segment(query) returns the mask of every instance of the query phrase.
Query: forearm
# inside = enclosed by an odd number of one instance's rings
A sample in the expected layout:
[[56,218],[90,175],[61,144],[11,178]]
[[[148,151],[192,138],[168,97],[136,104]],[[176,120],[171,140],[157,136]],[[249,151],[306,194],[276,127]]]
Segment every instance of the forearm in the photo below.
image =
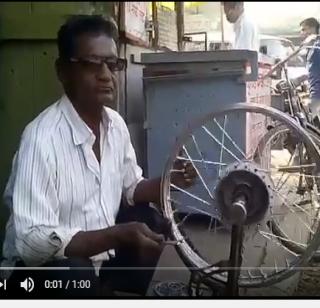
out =
[[113,226],[105,229],[93,231],[81,231],[75,234],[65,249],[65,257],[81,257],[88,258],[90,257],[111,249],[115,249],[119,247],[119,240],[117,234],[117,226]]
[[158,204],[160,204],[160,191],[161,179],[160,177],[158,178],[150,179],[146,179],[140,182],[137,186],[134,193],[134,197],[133,198],[135,203],[139,203],[152,202]]

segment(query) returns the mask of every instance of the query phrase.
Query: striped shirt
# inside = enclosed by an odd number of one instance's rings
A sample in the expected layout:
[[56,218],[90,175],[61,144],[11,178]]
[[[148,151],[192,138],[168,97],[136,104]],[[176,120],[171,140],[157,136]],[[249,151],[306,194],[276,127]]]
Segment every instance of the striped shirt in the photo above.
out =
[[[100,165],[92,149],[96,137],[91,130],[80,117],[65,94],[61,99],[46,109],[26,127],[21,138],[19,149],[14,158],[12,172],[6,188],[4,198],[11,211],[11,215],[7,224],[3,253],[5,259],[1,266],[13,266],[16,260],[22,259],[29,266],[37,266],[56,258],[63,258],[65,248],[76,233],[80,231],[96,230],[114,226],[123,193],[129,204],[133,205],[133,194],[138,183],[143,179],[141,169],[137,164],[135,154],[127,127],[124,121],[118,113],[109,108],[104,107],[102,122],[100,126],[101,134],[100,140],[101,160]],[[94,264],[107,260],[115,251],[111,250],[92,257]]]

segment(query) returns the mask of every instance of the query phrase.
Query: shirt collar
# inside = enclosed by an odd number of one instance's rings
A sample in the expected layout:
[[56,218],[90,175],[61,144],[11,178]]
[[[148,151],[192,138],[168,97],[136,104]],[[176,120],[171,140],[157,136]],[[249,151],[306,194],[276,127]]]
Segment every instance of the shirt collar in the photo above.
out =
[[[67,120],[72,130],[73,140],[76,146],[84,143],[88,140],[95,136],[92,131],[86,123],[82,119],[74,107],[69,99],[65,93],[61,98],[60,103],[61,109]],[[108,114],[106,108],[103,108],[102,123],[106,133],[109,128],[113,127],[113,123],[111,118]]]

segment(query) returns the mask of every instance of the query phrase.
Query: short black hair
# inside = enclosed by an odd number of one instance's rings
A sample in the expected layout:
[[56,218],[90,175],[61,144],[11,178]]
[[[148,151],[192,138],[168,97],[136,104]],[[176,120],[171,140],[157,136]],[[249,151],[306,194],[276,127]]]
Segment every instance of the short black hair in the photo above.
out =
[[303,24],[311,28],[315,28],[316,32],[316,34],[319,34],[319,28],[320,26],[318,20],[316,18],[310,17],[312,18],[308,18],[304,20],[300,23],[300,26],[304,25]]
[[234,9],[234,8],[238,6],[242,7],[244,6],[244,2],[237,2],[225,1],[227,2],[222,2],[223,5],[227,4],[228,6]]
[[58,39],[57,37],[58,44],[59,58],[66,60],[70,58],[74,55],[75,49],[75,39],[79,36],[83,34],[88,33],[95,35],[104,34],[109,37],[117,41],[118,39],[118,30],[116,25],[114,21],[109,18],[105,18],[101,15],[74,15],[67,20],[60,28],[58,32]]

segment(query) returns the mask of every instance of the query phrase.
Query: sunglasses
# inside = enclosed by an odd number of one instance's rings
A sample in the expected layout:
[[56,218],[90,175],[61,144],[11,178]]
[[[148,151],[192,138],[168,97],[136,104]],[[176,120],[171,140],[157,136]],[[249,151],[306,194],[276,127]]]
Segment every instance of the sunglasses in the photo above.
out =
[[117,58],[113,57],[105,57],[89,56],[91,57],[77,58],[70,58],[69,61],[73,63],[79,63],[83,68],[94,72],[98,71],[102,68],[103,64],[106,64],[108,68],[111,72],[121,71],[125,69],[127,65],[127,63],[126,59]]

